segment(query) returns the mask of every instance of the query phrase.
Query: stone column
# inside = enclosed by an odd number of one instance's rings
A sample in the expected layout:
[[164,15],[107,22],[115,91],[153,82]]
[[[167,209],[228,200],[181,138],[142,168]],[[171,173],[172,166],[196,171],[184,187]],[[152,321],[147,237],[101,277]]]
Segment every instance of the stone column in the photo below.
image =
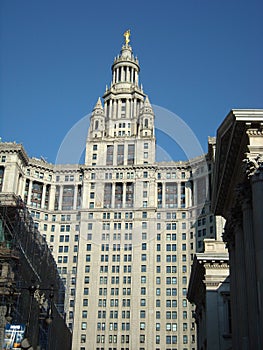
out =
[[116,107],[117,103],[116,100],[113,100],[113,108],[112,115],[112,119],[116,119]]
[[181,208],[181,184],[179,181],[177,184],[177,207],[180,208]]
[[131,81],[133,84],[134,80],[134,68],[131,68]]
[[192,181],[193,185],[193,206],[197,206],[197,181],[196,179]]
[[112,195],[111,204],[111,208],[115,208],[115,191],[116,185],[113,181],[112,186]]
[[75,185],[74,187],[74,191],[73,206],[73,210],[76,210],[77,204],[78,190],[78,185]]
[[166,186],[165,182],[162,182],[162,208],[165,208],[166,202]]
[[124,181],[123,186],[123,192],[122,207],[125,208],[126,206],[126,193],[127,185]]
[[61,184],[59,187],[59,197],[58,210],[62,210],[62,206],[63,192],[63,187]]
[[261,129],[252,129],[247,131],[249,138],[250,144],[248,147],[251,153],[247,153],[247,158],[244,159],[246,173],[251,183],[252,199],[253,221],[253,227],[254,249],[253,253],[255,258],[256,278],[258,301],[258,305],[254,305],[253,307],[257,307],[258,311],[258,332],[259,344],[263,345],[263,331],[262,333],[263,325],[263,273],[262,269],[263,263],[263,220],[262,209],[263,187],[263,155],[262,157],[263,150],[262,139],[263,133]]
[[50,189],[49,200],[49,204],[48,209],[52,211],[54,210],[55,199],[55,195],[56,187],[54,184],[51,184]]
[[249,183],[239,186],[240,198],[242,203],[243,221],[244,243],[245,264],[246,280],[246,285],[247,297],[249,302],[247,322],[249,329],[249,349],[256,349],[260,350],[260,346],[258,336],[258,300],[256,279],[255,260],[254,252],[255,250],[253,232],[253,217],[251,201],[251,189]]
[[45,203],[46,189],[46,184],[43,184],[42,194],[41,201],[41,208],[44,209],[45,207]]
[[82,193],[82,206],[83,208],[87,208],[88,206],[88,199],[89,187],[90,185],[88,181],[87,183],[88,177],[88,175],[85,171],[84,177]]
[[130,101],[128,98],[126,101],[126,118],[130,119]]
[[20,191],[19,195],[20,194],[22,199],[24,200],[25,187],[26,183],[26,178],[21,178],[21,187]]
[[227,219],[223,234],[223,239],[227,244],[229,255],[230,278],[230,290],[231,312],[232,335],[232,349],[239,350],[239,330],[237,326],[238,322],[238,315],[237,313],[238,307],[236,295],[237,284],[236,281],[236,272],[235,257],[236,253],[235,240],[232,224],[230,224],[231,220]]
[[125,67],[121,66],[121,81],[124,81],[124,68]]
[[27,205],[31,205],[31,201],[32,191],[32,180],[29,180],[28,196],[27,201]]
[[109,113],[108,113],[110,120],[112,117],[112,99],[110,99],[109,104]]
[[233,233],[235,234],[235,258],[234,262],[236,271],[236,290],[234,294],[237,300],[237,322],[236,327],[239,332],[239,339],[238,349],[243,350],[249,350],[249,338],[247,318],[248,312],[248,303],[246,285],[246,275],[244,243],[243,220],[241,207],[237,206],[232,209],[231,216]]
[[253,221],[254,235],[255,251],[256,273],[257,284],[258,296],[259,324],[260,336],[260,344],[263,345],[263,282],[263,214],[262,209],[263,187],[263,162],[262,162],[255,173],[252,178],[252,192],[253,214]]
[[136,70],[135,73],[135,85],[138,86],[138,74]]

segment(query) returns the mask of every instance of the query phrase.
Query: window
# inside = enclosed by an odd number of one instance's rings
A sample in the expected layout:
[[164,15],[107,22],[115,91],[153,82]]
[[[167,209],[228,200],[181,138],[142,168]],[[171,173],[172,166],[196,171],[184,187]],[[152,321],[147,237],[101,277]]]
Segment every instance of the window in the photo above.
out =
[[141,310],[140,313],[140,318],[145,318],[146,313],[145,310]]
[[143,287],[141,289],[141,295],[146,295],[146,289],[147,288]]
[[140,330],[145,330],[145,322],[140,322]]

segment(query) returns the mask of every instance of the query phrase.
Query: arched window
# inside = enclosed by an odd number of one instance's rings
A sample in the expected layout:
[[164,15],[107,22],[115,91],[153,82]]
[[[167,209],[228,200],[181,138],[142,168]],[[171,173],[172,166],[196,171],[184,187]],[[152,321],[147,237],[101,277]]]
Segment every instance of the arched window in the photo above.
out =
[[148,128],[148,124],[149,124],[147,117],[144,121],[144,127],[147,128]]
[[97,120],[95,121],[95,125],[94,129],[97,130],[99,126],[99,121]]

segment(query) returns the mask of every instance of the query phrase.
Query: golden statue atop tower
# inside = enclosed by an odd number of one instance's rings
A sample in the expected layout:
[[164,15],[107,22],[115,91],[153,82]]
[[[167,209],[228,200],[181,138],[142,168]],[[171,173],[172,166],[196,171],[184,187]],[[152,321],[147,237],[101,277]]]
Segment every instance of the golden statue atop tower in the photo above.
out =
[[130,41],[130,34],[131,36],[130,30],[127,30],[124,34],[126,47],[129,43]]

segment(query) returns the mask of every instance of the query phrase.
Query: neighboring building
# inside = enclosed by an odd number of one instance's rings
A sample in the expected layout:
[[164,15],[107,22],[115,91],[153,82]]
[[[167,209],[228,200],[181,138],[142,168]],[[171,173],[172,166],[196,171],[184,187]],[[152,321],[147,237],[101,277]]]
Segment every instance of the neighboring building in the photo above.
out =
[[197,350],[211,349],[216,350],[226,350],[231,349],[231,323],[230,300],[228,253],[222,240],[204,239],[205,248],[203,253],[197,253],[193,262],[187,298],[188,300],[196,305],[195,314],[197,329]]
[[263,229],[263,212],[262,208],[263,188],[263,110],[249,109],[245,110],[232,110],[225,119],[219,128],[217,133],[216,156],[213,189],[213,210],[215,214],[223,216],[226,220],[225,230],[223,236],[229,251],[231,312],[232,318],[232,341],[234,350],[245,349],[262,350],[263,338]]
[[66,286],[66,320],[73,333],[73,350],[126,350],[130,349],[149,350],[196,350],[196,333],[192,306],[186,298],[191,266],[195,252],[203,250],[203,238],[215,238],[216,230],[214,218],[210,211],[210,191],[212,164],[210,157],[213,151],[214,139],[209,139],[209,153],[188,161],[176,161],[157,163],[155,159],[155,143],[154,114],[151,104],[139,84],[139,63],[133,54],[127,39],[112,66],[112,81],[103,96],[104,103],[99,99],[92,113],[87,137],[85,165],[53,165],[41,160],[28,157],[22,146],[14,143],[0,143],[0,163],[1,191],[19,194],[26,204],[40,232],[46,239],[57,263],[58,270]]
[[35,348],[54,350],[60,348],[71,349],[71,333],[64,321],[64,286],[58,274],[56,264],[45,240],[36,229],[33,221],[26,207],[20,198],[11,193],[0,193],[0,308],[0,342],[4,349],[21,348],[17,344],[10,347],[9,341],[13,342],[16,338],[14,330],[10,338],[4,330],[11,324],[13,329],[22,328],[26,331],[23,337],[25,343]]

